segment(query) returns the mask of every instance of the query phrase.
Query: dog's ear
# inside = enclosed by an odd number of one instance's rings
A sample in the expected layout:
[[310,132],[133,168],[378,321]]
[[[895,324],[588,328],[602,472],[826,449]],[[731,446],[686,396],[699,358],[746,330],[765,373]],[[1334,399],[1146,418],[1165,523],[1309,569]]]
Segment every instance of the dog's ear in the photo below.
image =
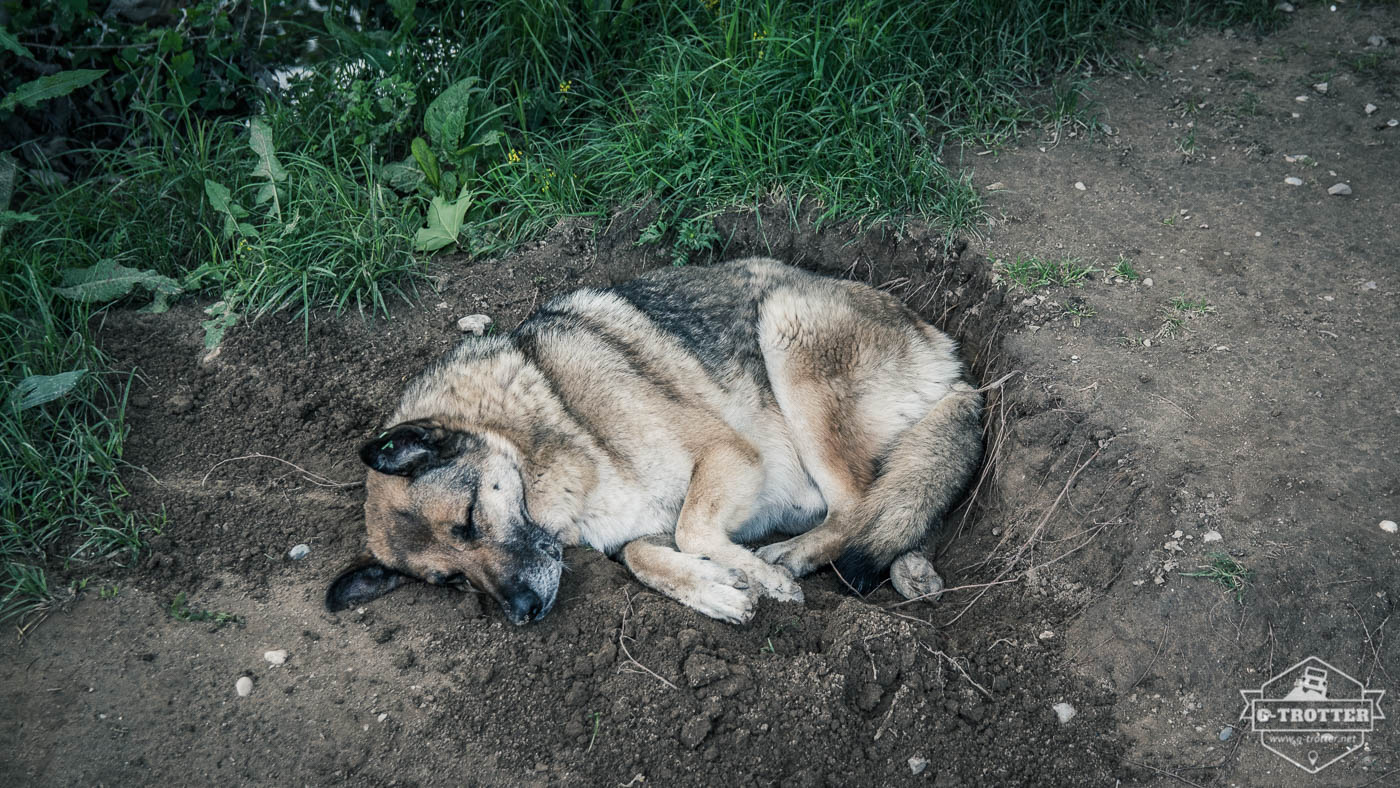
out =
[[394,427],[362,445],[359,453],[362,460],[367,466],[381,473],[410,477],[448,461],[460,452],[458,434],[427,422],[405,422]]
[[362,555],[336,578],[327,589],[324,606],[332,613],[359,605],[384,595],[410,580],[409,576],[385,566],[366,553]]

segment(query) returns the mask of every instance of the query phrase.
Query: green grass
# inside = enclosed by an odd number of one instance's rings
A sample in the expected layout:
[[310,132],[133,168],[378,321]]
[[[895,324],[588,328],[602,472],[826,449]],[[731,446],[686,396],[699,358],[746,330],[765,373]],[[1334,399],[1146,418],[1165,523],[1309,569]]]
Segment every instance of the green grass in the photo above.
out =
[[183,622],[210,622],[219,627],[229,623],[239,623],[240,619],[234,614],[228,612],[197,609],[190,609],[186,593],[181,591],[172,601],[168,609],[168,613],[173,619]]
[[1120,256],[1119,260],[1110,271],[1110,275],[1131,282],[1139,281],[1142,278],[1140,274],[1126,257]]
[[1032,255],[1018,255],[1011,260],[993,260],[993,271],[1004,279],[1025,290],[1032,292],[1050,286],[1068,287],[1081,285],[1087,278],[1100,270],[1074,257],[1053,259]]
[[[891,0],[731,3],[615,0],[440,3],[422,0],[409,15],[399,3],[369,9],[363,29],[298,15],[285,35],[317,38],[312,74],[284,95],[270,95],[198,42],[203,31],[228,37],[209,3],[188,18],[214,27],[173,29],[133,67],[84,89],[115,132],[83,135],[116,147],[26,146],[17,159],[0,150],[0,351],[5,389],[0,466],[0,619],[32,610],[103,562],[131,563],[160,519],[123,508],[122,457],[128,375],[112,373],[89,333],[102,309],[151,305],[153,291],[141,287],[75,301],[56,292],[80,271],[115,264],[140,272],[149,286],[186,294],[208,301],[207,343],[238,323],[277,311],[306,318],[314,308],[384,314],[395,297],[412,296],[427,259],[413,250],[430,202],[462,212],[460,226],[446,229],[445,247],[479,255],[500,252],[543,233],[567,216],[607,222],[617,209],[651,208],[657,219],[638,240],[666,246],[677,265],[706,258],[720,242],[713,219],[723,211],[774,202],[808,210],[819,223],[840,220],[866,225],[921,219],[949,240],[974,232],[984,210],[967,171],[947,154],[949,141],[994,144],[1031,124],[1094,128],[1086,71],[1113,65],[1115,41],[1128,34],[1169,36],[1183,23],[1271,26],[1283,18],[1265,1],[1183,5],[1155,0],[904,3]],[[1009,276],[1028,289],[1078,283],[1093,270],[1078,262],[1018,260]],[[24,407],[11,393],[25,382],[83,370],[69,390],[49,401]],[[85,68],[104,51],[85,45],[37,50],[55,68]],[[239,9],[240,17],[288,10],[276,3]],[[231,107],[256,107],[257,120],[221,114]],[[255,128],[266,128],[265,146],[255,145]],[[289,38],[278,51],[306,51]]]
[[1253,575],[1252,571],[1224,552],[1213,552],[1208,557],[1209,563],[1199,567],[1197,572],[1180,573],[1182,577],[1205,578],[1234,593],[1237,600],[1242,602],[1245,590]]

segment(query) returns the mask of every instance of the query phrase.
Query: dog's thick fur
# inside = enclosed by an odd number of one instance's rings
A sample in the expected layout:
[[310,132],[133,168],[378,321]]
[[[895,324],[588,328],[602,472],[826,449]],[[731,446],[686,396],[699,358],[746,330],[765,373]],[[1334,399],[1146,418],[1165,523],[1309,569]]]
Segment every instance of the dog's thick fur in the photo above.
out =
[[[832,563],[846,583],[861,594],[875,587],[895,561],[894,586],[908,597],[933,591],[939,581],[921,550],[981,460],[980,397],[965,381],[952,339],[922,321],[892,296],[857,283],[816,276],[771,260],[755,258],[714,267],[664,269],[612,288],[580,290],[549,302],[508,336],[468,339],[410,382],[387,430],[360,450],[368,471],[366,517],[370,552],[334,580],[325,603],[334,611],[370,600],[413,578],[439,584],[466,581],[496,598],[516,624],[545,616],[557,594],[563,546],[583,544],[621,558],[642,583],[711,617],[737,623],[751,619],[757,597],[802,601],[795,577]],[[753,552],[740,545],[777,533],[796,535]]]

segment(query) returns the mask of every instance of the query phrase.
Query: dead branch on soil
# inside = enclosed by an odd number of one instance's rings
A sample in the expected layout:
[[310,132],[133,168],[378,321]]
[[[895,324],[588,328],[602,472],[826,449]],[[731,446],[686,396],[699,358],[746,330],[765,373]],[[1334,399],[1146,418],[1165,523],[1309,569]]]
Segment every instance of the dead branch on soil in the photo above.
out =
[[951,619],[941,626],[949,627],[968,612],[987,592],[992,585],[1003,579],[1037,542],[1041,534],[1080,474],[1100,453],[1102,449],[1095,449],[1091,456],[1075,468],[1068,478],[1059,494],[1040,519],[1030,535],[993,580],[993,582],[988,584]]
[[941,650],[935,650],[924,644],[920,644],[924,649],[942,660],[946,661],[950,664],[974,687],[990,700],[994,695],[970,676],[957,660]]
[[301,466],[281,458],[259,453],[245,455],[222,460],[211,467],[201,479],[201,486],[207,483],[208,479],[216,469],[225,464],[240,461],[254,459],[268,459],[287,465],[303,474],[309,482],[318,486],[333,488],[351,488],[364,485],[362,481],[348,482],[340,482],[309,470]]
[[1178,774],[1160,769],[1145,763],[1126,761],[1125,762],[1138,767],[1145,768],[1158,774],[1175,779],[1181,782],[1196,788],[1205,788],[1205,787]]
[[[619,629],[618,642],[619,648],[625,658],[625,662],[617,670],[638,673],[644,673],[651,676],[672,690],[679,689],[674,684],[639,662],[631,653],[625,641],[633,639],[624,634],[628,616],[632,611],[632,595],[624,589],[626,601]],[[629,664],[635,666],[635,670],[627,668]]]
[[1136,688],[1148,675],[1160,655],[1164,649],[1167,638],[1168,630],[1168,625],[1164,624],[1163,631],[1153,655],[1149,662],[1137,679],[1128,689],[1129,692]]
[[[1392,679],[1381,660],[1379,654],[1384,645],[1384,638],[1383,631],[1391,616],[1387,615],[1374,631],[1368,627],[1362,613],[1352,604],[1348,601],[1346,604],[1357,618],[1365,634],[1365,643],[1372,654],[1372,664],[1369,669],[1366,682],[1368,686],[1378,666],[1387,679]],[[1378,634],[1381,642],[1377,644]]]
[[909,692],[909,688],[906,684],[901,684],[893,698],[890,706],[881,724],[874,735],[873,740],[878,741],[888,729],[892,720],[892,716],[899,701],[903,697]]

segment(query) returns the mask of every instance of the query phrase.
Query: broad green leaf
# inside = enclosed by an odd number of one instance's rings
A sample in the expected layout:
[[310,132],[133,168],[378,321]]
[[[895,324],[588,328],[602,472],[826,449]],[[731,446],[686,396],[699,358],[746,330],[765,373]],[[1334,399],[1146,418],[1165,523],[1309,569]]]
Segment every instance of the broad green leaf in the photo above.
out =
[[412,192],[418,189],[425,181],[425,176],[422,169],[411,160],[406,162],[390,162],[383,165],[380,171],[380,176],[394,189],[401,192]]
[[216,211],[232,218],[237,218],[234,213],[235,204],[230,191],[226,186],[206,178],[204,182],[206,194],[210,201],[211,205]]
[[211,350],[220,344],[226,332],[236,321],[239,316],[237,312],[234,312],[226,301],[219,301],[204,310],[206,314],[210,315],[212,319],[202,322],[205,332],[204,345],[206,350]]
[[419,229],[415,237],[415,250],[433,252],[457,242],[460,227],[472,200],[471,195],[462,195],[455,201],[449,201],[440,195],[433,198],[427,215],[427,226]]
[[68,393],[87,372],[84,368],[54,375],[32,375],[19,382],[10,398],[12,406],[17,406],[20,411],[50,402]]
[[24,58],[34,59],[33,54],[17,40],[17,38],[2,26],[0,26],[0,47]]
[[107,69],[76,69],[63,71],[36,79],[22,84],[0,101],[0,110],[11,111],[17,106],[32,108],[43,101],[66,95],[99,79],[107,73]]
[[428,183],[435,189],[440,189],[441,179],[441,170],[436,156],[425,139],[416,136],[411,143],[411,154],[419,166]]
[[448,87],[427,107],[424,118],[424,127],[432,141],[439,150],[450,151],[456,150],[466,127],[467,118],[473,109],[475,95],[485,90],[476,86],[479,81],[478,77],[468,77]]
[[122,266],[112,259],[103,259],[91,267],[78,269],[70,269],[64,272],[64,287],[55,288],[55,292],[67,298],[84,302],[106,302],[127,295],[139,286],[170,296],[178,295],[183,291],[177,282],[152,270],[139,270]]
[[261,118],[254,118],[250,125],[250,146],[258,158],[258,162],[253,171],[254,176],[276,182],[282,182],[288,176],[276,156],[271,132],[265,120]]

